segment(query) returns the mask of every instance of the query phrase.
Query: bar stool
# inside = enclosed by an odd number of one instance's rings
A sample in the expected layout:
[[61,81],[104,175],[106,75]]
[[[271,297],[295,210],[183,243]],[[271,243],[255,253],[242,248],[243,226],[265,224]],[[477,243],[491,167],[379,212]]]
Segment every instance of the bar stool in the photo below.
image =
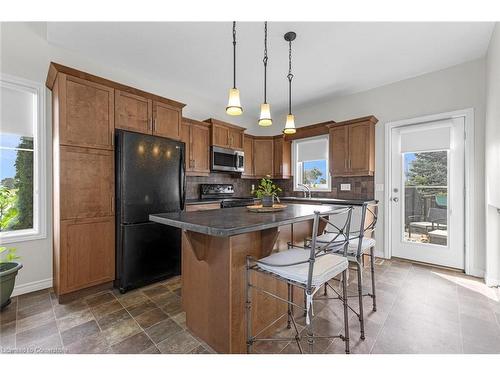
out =
[[[365,340],[363,297],[368,296],[372,298],[372,310],[377,312],[376,297],[375,278],[374,255],[374,249],[376,242],[373,237],[376,226],[378,214],[378,201],[372,201],[363,203],[361,210],[361,215],[360,219],[359,230],[350,232],[350,236],[347,254],[346,255],[348,261],[355,263],[356,268],[354,269],[357,273],[358,294],[347,297],[358,297],[359,303],[359,312],[349,306],[349,309],[357,315],[360,322],[360,327],[361,339]],[[371,293],[363,293],[362,273],[363,267],[363,255],[370,255],[371,285]],[[327,243],[333,238],[337,236],[336,227],[330,228],[327,226],[323,234],[318,236],[316,240],[319,243]],[[324,284],[324,295],[327,296],[327,287],[335,292],[337,296],[336,298],[342,300],[344,297],[327,282]],[[306,239],[305,243],[310,240]],[[353,218],[353,222],[357,221]]]
[[[348,251],[349,235],[352,207],[344,207],[325,212],[314,212],[313,231],[309,251],[295,247],[279,252],[274,253],[262,259],[255,259],[250,256],[247,257],[246,272],[246,311],[247,333],[247,352],[251,352],[254,343],[260,341],[290,341],[290,338],[276,337],[260,337],[260,335],[287,315],[288,321],[287,328],[294,327],[295,333],[294,339],[298,346],[300,353],[304,353],[301,343],[302,336],[297,327],[294,315],[294,307],[305,310],[306,316],[306,335],[310,353],[313,353],[315,338],[339,338],[345,342],[345,353],[349,353],[348,299],[347,292],[347,274],[348,262],[346,256]],[[341,274],[342,280],[342,298],[344,309],[344,334],[332,336],[323,336],[315,334],[313,327],[313,297],[327,281]],[[253,335],[252,324],[252,289],[287,303],[287,312],[283,314],[257,333]],[[251,272],[258,272],[266,274],[287,284],[288,290],[287,300],[271,292],[251,283]],[[332,236],[330,240],[319,243],[317,240],[320,221],[336,228],[336,235]],[[293,302],[293,290],[294,286],[303,289],[306,295],[306,302],[304,307]],[[330,219],[334,217],[343,224],[341,225],[336,224]]]

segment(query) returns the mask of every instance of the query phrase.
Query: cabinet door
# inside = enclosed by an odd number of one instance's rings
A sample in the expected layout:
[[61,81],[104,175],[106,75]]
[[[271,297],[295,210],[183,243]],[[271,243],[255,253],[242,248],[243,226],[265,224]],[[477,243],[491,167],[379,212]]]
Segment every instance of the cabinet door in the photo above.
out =
[[186,205],[186,212],[205,211],[209,210],[220,209],[222,204],[218,203],[209,203],[207,204],[194,204]]
[[284,138],[274,138],[274,176],[277,178],[282,178],[286,179],[291,177],[291,142],[284,141]]
[[115,90],[115,128],[124,129],[147,134],[151,134],[152,130],[152,101],[149,99],[119,90]]
[[339,176],[344,176],[348,174],[348,126],[332,127],[329,132],[330,138],[330,169],[332,177]]
[[156,135],[176,140],[180,140],[181,136],[181,111],[179,109],[160,102],[153,102],[154,119],[153,126],[153,135]]
[[115,269],[115,216],[99,218],[67,220],[61,221],[60,241],[61,245],[60,252],[60,259],[61,285],[59,293],[62,294],[110,281],[114,281]]
[[181,141],[185,143],[185,160],[186,172],[190,172],[191,171],[193,167],[193,163],[191,149],[191,125],[187,123],[183,122],[182,121],[181,128]]
[[273,163],[274,159],[273,150],[273,139],[254,139],[254,166],[255,176],[260,178],[269,175],[273,176]]
[[235,149],[243,149],[243,132],[239,130],[229,128],[228,130],[229,142],[229,147]]
[[244,153],[244,169],[243,176],[246,177],[253,177],[254,175],[254,166],[253,162],[254,154],[254,139],[250,137],[245,136],[244,139],[243,147]]
[[60,153],[60,211],[61,219],[96,217],[114,215],[114,160],[113,151],[77,147],[61,146]]
[[109,149],[113,149],[114,111],[114,89],[95,83],[71,76],[62,75],[59,84],[59,130],[60,144]]
[[203,125],[191,124],[191,157],[193,165],[192,169],[194,173],[198,175],[202,175],[210,173],[210,143],[209,128]]
[[229,129],[226,127],[214,124],[212,124],[212,144],[216,146],[225,147],[229,147]]
[[370,160],[372,151],[371,147],[372,137],[372,132],[374,128],[371,124],[367,123],[363,124],[353,124],[348,127],[349,151],[349,159],[348,163],[349,173],[353,175],[368,175],[373,172],[370,167]]

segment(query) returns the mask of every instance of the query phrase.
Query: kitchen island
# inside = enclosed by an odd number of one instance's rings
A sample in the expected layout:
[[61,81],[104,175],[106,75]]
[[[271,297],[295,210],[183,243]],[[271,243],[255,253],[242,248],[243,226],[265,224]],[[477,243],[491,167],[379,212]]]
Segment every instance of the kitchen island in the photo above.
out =
[[[244,207],[238,207],[207,211],[171,213],[151,215],[149,220],[182,229],[182,304],[186,314],[186,325],[195,334],[206,342],[219,353],[246,353],[245,310],[245,264],[247,254],[259,259],[269,255],[273,249],[285,249],[287,241],[300,241],[311,234],[314,211],[324,212],[330,211],[336,207],[329,205],[289,204],[283,211],[272,213],[251,213]],[[261,294],[254,294],[252,310],[253,326],[256,332],[286,312],[286,304]],[[286,299],[287,289],[285,284],[267,276],[255,273],[252,283],[273,291]],[[298,301],[302,295],[297,291]]]

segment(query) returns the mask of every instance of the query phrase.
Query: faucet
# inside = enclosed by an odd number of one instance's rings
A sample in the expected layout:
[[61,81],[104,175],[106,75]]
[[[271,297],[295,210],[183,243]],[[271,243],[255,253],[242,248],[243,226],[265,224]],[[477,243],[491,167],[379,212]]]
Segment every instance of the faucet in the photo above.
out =
[[311,190],[307,185],[303,184],[298,184],[298,186],[303,188],[304,190],[303,189],[304,198],[312,198],[311,191]]

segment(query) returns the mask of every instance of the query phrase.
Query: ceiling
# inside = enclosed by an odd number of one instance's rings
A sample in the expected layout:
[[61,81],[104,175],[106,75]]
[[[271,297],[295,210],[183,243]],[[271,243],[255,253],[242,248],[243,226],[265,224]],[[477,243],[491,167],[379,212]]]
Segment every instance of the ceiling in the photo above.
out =
[[[283,114],[287,109],[287,92],[288,46],[283,37],[284,33],[291,30],[297,32],[297,38],[293,43],[293,105],[306,104],[322,97],[345,95],[380,86],[482,57],[486,54],[494,23],[416,23],[268,22],[268,55],[268,99],[274,114]],[[80,23],[71,22],[55,23],[47,24],[47,38],[49,43],[84,55],[89,58],[157,84],[169,90],[157,93],[188,104],[184,112],[197,119],[214,117],[244,125],[251,130],[258,118],[259,106],[263,99],[263,22],[237,23],[237,86],[240,90],[244,114],[236,118],[224,115],[228,90],[232,85],[232,22],[162,22],[158,23],[126,22]]]

